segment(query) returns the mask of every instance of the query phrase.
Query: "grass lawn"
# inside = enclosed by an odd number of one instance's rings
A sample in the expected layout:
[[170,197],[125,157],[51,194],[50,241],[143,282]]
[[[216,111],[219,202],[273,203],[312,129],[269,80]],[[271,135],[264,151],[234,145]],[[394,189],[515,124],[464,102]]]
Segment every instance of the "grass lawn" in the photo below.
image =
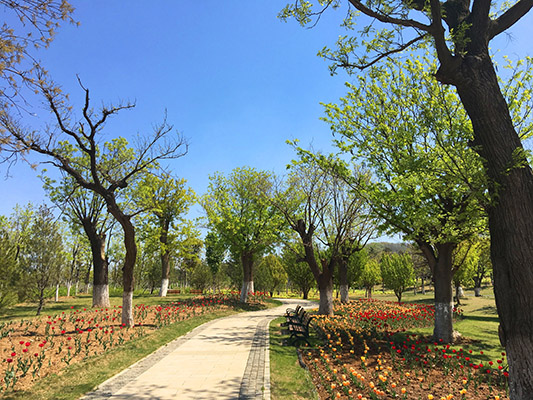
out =
[[296,348],[292,346],[284,346],[282,342],[289,337],[281,333],[280,324],[286,320],[282,317],[272,321],[270,325],[270,352],[271,396],[272,400],[293,399],[319,399],[310,376],[308,372],[302,368],[299,364]]

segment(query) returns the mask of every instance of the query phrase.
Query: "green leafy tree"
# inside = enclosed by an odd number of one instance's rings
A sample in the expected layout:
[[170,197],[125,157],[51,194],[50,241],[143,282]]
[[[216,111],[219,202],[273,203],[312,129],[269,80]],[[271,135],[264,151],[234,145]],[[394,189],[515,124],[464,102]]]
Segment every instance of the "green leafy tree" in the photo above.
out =
[[287,274],[279,257],[273,253],[264,257],[263,258],[257,267],[256,274],[256,290],[269,292],[271,297],[273,297],[276,290],[280,290],[283,286],[287,284]]
[[363,265],[358,281],[359,285],[366,289],[365,295],[368,299],[372,297],[372,291],[375,285],[381,282],[380,268],[379,263],[375,260],[370,259]]
[[530,272],[533,249],[533,175],[512,114],[517,105],[505,100],[489,50],[491,41],[515,25],[529,13],[533,5],[530,0],[520,0],[513,2],[500,2],[488,0],[407,1],[385,0],[375,2],[356,0],[334,1],[296,1],[286,7],[280,15],[283,19],[294,17],[301,25],[312,25],[327,8],[336,8],[347,2],[349,8],[341,26],[348,31],[337,39],[337,48],[332,50],[326,47],[318,54],[332,61],[331,72],[343,67],[349,73],[368,68],[409,48],[414,49],[421,44],[433,46],[438,66],[434,75],[439,82],[455,87],[472,123],[474,134],[473,146],[485,160],[485,169],[492,182],[489,188],[492,197],[497,200],[491,205],[489,213],[496,299],[501,320],[502,342],[506,347],[510,362],[510,395],[513,400],[527,398],[533,391],[533,373],[529,367],[533,359],[533,344],[524,340],[533,333],[533,319],[529,318],[529,312],[533,307],[533,299],[526,295],[533,285],[533,276]]
[[[425,256],[432,272],[435,286],[435,316],[434,339],[449,343],[454,339],[452,315],[453,303],[452,278],[455,271],[452,261],[453,252],[459,243],[476,236],[486,228],[485,208],[489,202],[486,195],[488,185],[479,155],[469,148],[465,140],[471,133],[470,124],[454,92],[438,84],[431,75],[426,60],[421,57],[408,60],[403,64],[388,63],[364,76],[360,76],[340,105],[327,105],[327,119],[337,138],[336,143],[343,152],[353,154],[354,162],[363,163],[374,172],[374,178],[365,191],[377,220],[381,221],[380,228],[390,234],[402,234],[406,240],[414,241]],[[338,170],[344,165],[338,161]]]
[[143,178],[136,187],[135,194],[135,199],[141,207],[146,208],[151,214],[145,222],[145,230],[147,230],[149,235],[154,235],[158,237],[160,243],[161,275],[162,279],[159,293],[160,297],[165,297],[168,289],[170,272],[170,264],[171,254],[175,249],[177,245],[176,241],[177,237],[176,230],[179,230],[179,226],[184,223],[184,216],[188,211],[195,197],[193,191],[185,186],[186,182],[185,179],[177,179],[173,177],[168,173],[162,172],[160,176],[152,174],[145,174]]
[[268,173],[250,168],[236,168],[228,177],[218,174],[211,176],[208,191],[201,201],[206,212],[210,228],[215,231],[229,248],[231,253],[240,261],[243,272],[243,282],[241,292],[241,301],[246,303],[249,292],[254,292],[253,275],[254,264],[261,255],[279,241],[279,233],[284,225],[283,218],[271,204],[272,180]]
[[225,257],[226,251],[226,247],[223,242],[219,237],[213,230],[207,233],[204,241],[205,249],[205,254],[206,262],[210,269],[213,277],[213,293],[216,289],[216,282],[220,277],[221,267]]
[[64,262],[64,257],[62,239],[58,223],[50,210],[45,206],[41,206],[36,210],[30,226],[28,240],[23,253],[21,255],[21,265],[26,277],[25,283],[27,284],[26,289],[30,294],[30,299],[38,301],[37,315],[40,315],[42,309],[46,298],[52,293],[52,287],[56,284],[56,280],[60,273],[61,267]]
[[292,244],[284,247],[282,253],[282,260],[290,285],[296,287],[302,294],[302,299],[308,299],[308,294],[312,288],[316,287],[316,283],[315,278],[307,263],[305,262],[304,258],[302,245],[300,244],[301,252],[295,252],[294,249],[298,247],[298,243],[292,243]]
[[409,254],[406,253],[402,254],[384,254],[380,263],[380,270],[383,283],[389,289],[393,290],[399,302],[401,302],[402,295],[410,285],[414,284],[414,271],[412,259]]
[[190,282],[192,287],[203,291],[206,290],[213,281],[213,277],[209,266],[205,263],[198,260],[197,261],[192,269],[191,267]]

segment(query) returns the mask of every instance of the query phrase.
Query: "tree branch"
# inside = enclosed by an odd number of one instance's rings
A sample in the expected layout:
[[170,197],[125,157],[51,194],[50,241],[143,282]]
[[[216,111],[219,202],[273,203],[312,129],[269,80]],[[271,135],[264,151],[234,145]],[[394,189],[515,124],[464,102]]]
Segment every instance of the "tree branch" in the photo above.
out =
[[518,21],[526,14],[530,11],[533,6],[533,0],[521,0],[516,3],[503,14],[495,20],[493,21],[489,30],[489,40],[508,29]]
[[349,0],[350,4],[363,13],[367,15],[376,19],[381,22],[407,27],[412,27],[430,33],[432,32],[432,27],[415,20],[409,19],[403,19],[391,17],[369,8],[363,4],[358,0]]

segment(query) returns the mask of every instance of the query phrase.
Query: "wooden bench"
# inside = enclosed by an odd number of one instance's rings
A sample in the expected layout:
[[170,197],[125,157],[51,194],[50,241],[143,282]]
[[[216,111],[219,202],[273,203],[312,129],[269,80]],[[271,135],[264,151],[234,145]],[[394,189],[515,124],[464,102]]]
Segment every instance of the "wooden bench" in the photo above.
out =
[[190,292],[192,294],[203,294],[203,290],[195,289],[191,289]]
[[295,309],[289,308],[287,308],[284,316],[286,317],[290,316],[294,316],[300,312],[302,309],[303,311],[303,307],[299,305],[297,305]]
[[301,319],[296,318],[288,320],[287,325],[290,336],[289,341],[292,345],[302,340],[305,341],[310,346],[309,340],[309,332],[310,324],[314,318],[310,314],[304,311]]
[[288,326],[292,323],[302,323],[303,318],[306,313],[305,309],[301,306],[297,306],[297,308],[291,312],[289,312],[285,314],[286,322],[281,325],[283,326]]
[[168,289],[167,292],[167,294],[180,294],[181,290],[180,292],[180,289]]

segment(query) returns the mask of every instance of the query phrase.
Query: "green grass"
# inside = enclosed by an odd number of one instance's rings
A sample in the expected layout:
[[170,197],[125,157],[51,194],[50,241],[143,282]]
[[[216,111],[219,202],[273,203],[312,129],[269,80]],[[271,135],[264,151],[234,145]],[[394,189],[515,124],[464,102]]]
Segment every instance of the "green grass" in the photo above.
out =
[[[190,319],[166,326],[144,337],[128,342],[121,346],[112,349],[104,354],[91,357],[79,363],[72,365],[64,370],[60,375],[51,375],[39,380],[28,392],[22,391],[4,394],[2,398],[12,400],[21,400],[30,398],[34,400],[74,400],[97,387],[101,383],[148,355],[167,343],[187,333],[196,327],[211,320],[245,311],[254,311],[261,307],[245,305],[243,307],[215,312],[194,317]],[[140,296],[135,303],[161,304],[182,299],[188,296],[176,295],[164,299],[154,296]],[[71,299],[56,307],[54,311],[70,310],[71,305],[80,299]],[[279,301],[267,300],[266,307],[274,307],[281,305]],[[80,308],[85,306],[84,301],[78,303]],[[49,313],[53,312],[49,309]]]
[[287,339],[289,335],[282,335],[280,324],[286,320],[282,317],[272,321],[270,325],[270,351],[271,397],[274,400],[282,400],[288,399],[292,400],[307,399],[319,399],[309,373],[299,365],[296,349],[294,346],[284,346],[283,341]]

